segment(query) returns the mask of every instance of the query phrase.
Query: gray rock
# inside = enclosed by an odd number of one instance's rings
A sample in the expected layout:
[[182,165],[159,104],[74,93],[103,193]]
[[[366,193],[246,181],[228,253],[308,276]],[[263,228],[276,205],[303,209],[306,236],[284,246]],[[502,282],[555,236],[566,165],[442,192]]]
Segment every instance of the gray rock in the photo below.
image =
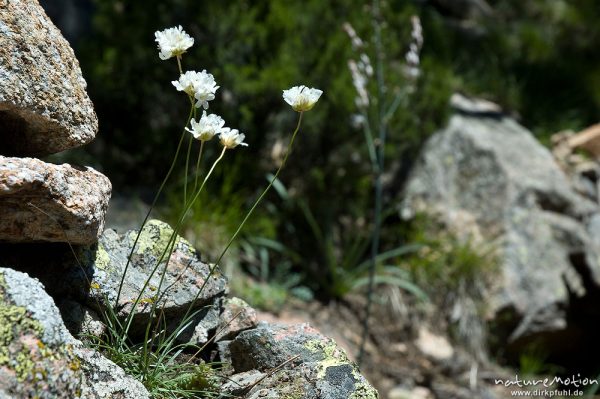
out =
[[59,165],[49,164],[33,158],[11,158],[0,156],[0,231],[0,241],[15,242],[34,242],[38,241],[69,242],[73,244],[90,244],[96,242],[104,227],[104,217],[107,209],[112,187],[108,178],[91,168],[79,168],[67,164]]
[[250,371],[244,372],[233,375],[228,378],[227,382],[220,387],[220,391],[224,394],[228,395],[235,396],[243,395],[245,392],[250,390],[253,386],[258,384],[267,374],[260,372],[256,370],[252,370]]
[[[131,313],[136,300],[149,280],[135,308],[136,313],[130,333],[135,335],[143,330],[148,323],[153,302],[158,301],[157,306],[162,309],[167,322],[180,320],[192,304],[192,310],[197,310],[207,305],[211,305],[228,291],[227,280],[218,269],[209,277],[210,266],[200,260],[199,255],[189,242],[178,236],[176,245],[168,263],[162,286],[160,282],[166,263],[166,257],[158,266],[158,262],[166,248],[173,231],[170,226],[157,220],[150,220],[145,226],[131,257],[131,261],[125,273],[128,258],[138,232],[133,230],[121,235],[112,230],[106,230],[96,245],[76,248],[77,262],[66,252],[62,258],[57,257],[57,264],[54,270],[62,270],[59,276],[53,270],[37,275],[49,289],[50,293],[56,297],[70,296],[101,313],[105,312],[108,304],[115,306],[118,316],[125,317]],[[117,296],[123,275],[125,275],[120,296],[117,303]],[[29,259],[29,263],[35,263],[36,259]],[[218,320],[215,314],[215,327]]]
[[[219,325],[219,315],[221,311],[221,300],[215,300],[215,302],[205,306],[197,311],[190,321],[190,327],[184,330],[178,335],[177,340],[178,342],[183,344],[187,343],[200,346],[206,344],[217,329]],[[181,321],[178,319],[173,319],[169,329],[174,330]]]
[[81,368],[85,376],[81,389],[81,399],[110,399],[114,398],[131,399],[150,399],[150,395],[144,386],[138,381],[129,376],[119,367],[114,363],[95,351],[78,346],[74,351],[81,361]]
[[[152,304],[158,300],[158,308],[163,308],[167,323],[174,326],[181,320],[191,304],[194,311],[214,303],[228,292],[227,280],[217,268],[210,277],[210,266],[200,260],[199,255],[189,242],[179,237],[169,261],[162,285],[159,291],[160,282],[166,263],[164,259],[158,266],[158,261],[166,247],[173,231],[167,224],[156,220],[149,220],[140,236],[125,274],[125,267],[138,231],[133,230],[121,235],[112,230],[105,230],[97,244],[72,248],[65,244],[0,244],[0,264],[11,265],[40,279],[47,288],[47,292],[55,298],[69,298],[91,308],[101,315],[107,310],[109,303],[116,311],[118,316],[124,318],[132,312],[134,304],[148,279],[150,279],[135,309],[136,313],[129,333],[136,335],[144,330],[149,320]],[[117,304],[117,296],[123,275],[125,275],[121,293]],[[216,328],[218,321],[218,312],[215,313],[213,323]]]
[[100,337],[105,333],[107,328],[98,314],[89,308],[80,304],[81,303],[68,299],[64,299],[56,303],[59,309],[64,323],[68,330],[75,336],[85,341],[90,337]]
[[230,343],[229,348],[235,374],[248,372],[255,370],[267,373],[266,377],[255,385],[250,385],[243,393],[243,398],[280,398],[289,397],[335,399],[360,398],[378,399],[377,392],[360,373],[356,365],[350,361],[343,350],[337,346],[333,340],[325,337],[306,324],[290,326],[274,325],[260,322],[257,328],[243,331]]
[[232,369],[231,364],[232,362],[231,357],[231,353],[229,349],[229,344],[230,346],[231,341],[218,341],[217,344],[217,352],[219,360],[223,365],[223,368],[226,369],[227,374],[232,374]]
[[498,315],[511,315],[511,324],[515,319],[519,324],[512,334],[512,340],[542,331],[556,331],[565,327],[566,321],[564,309],[572,292],[585,293],[586,279],[591,279],[592,284],[600,283],[600,267],[597,261],[599,253],[597,245],[593,245],[583,222],[598,211],[597,205],[575,192],[547,149],[537,142],[531,133],[511,119],[502,116],[478,115],[475,108],[473,113],[465,113],[451,117],[448,127],[432,136],[425,146],[419,161],[409,177],[400,209],[402,217],[409,218],[417,212],[425,212],[439,218],[460,237],[470,237],[480,241],[498,243],[497,254],[501,264],[490,302],[492,312]]
[[242,331],[256,327],[258,322],[256,311],[240,298],[235,297],[231,298],[228,298],[223,301],[223,310],[219,318],[219,323],[215,339],[216,341],[225,340],[230,340],[234,338]]
[[83,348],[81,343],[72,337],[62,322],[59,312],[51,298],[45,293],[42,285],[27,275],[10,269],[0,268],[0,396],[10,398],[36,397],[41,398],[65,398],[107,399],[117,397],[125,399],[144,399],[150,397],[142,384],[128,376],[118,366],[94,351]]
[[[131,257],[129,268],[125,274],[126,264],[138,232],[131,231],[121,236],[111,230],[105,231],[98,244],[91,252],[83,253],[81,258],[88,259],[87,276],[90,280],[90,290],[87,294],[87,303],[91,306],[103,311],[107,302],[114,305],[117,300],[117,294],[124,272],[125,276],[120,297],[117,303],[118,314],[123,317],[132,313],[135,301],[140,294],[142,299],[135,307],[136,316],[131,331],[132,335],[146,326],[153,302],[158,301],[157,306],[163,309],[166,320],[180,320],[190,307],[194,310],[213,303],[217,298],[226,294],[228,289],[226,278],[217,270],[210,274],[211,266],[201,261],[199,255],[190,243],[178,236],[165,273],[166,257],[158,266],[158,261],[166,250],[173,231],[170,226],[157,220],[151,220],[145,226]],[[79,268],[73,268],[71,276],[78,280],[82,277]],[[148,279],[150,283],[143,289]],[[164,280],[161,284],[164,273]]]
[[2,155],[25,156],[50,154],[90,142],[97,133],[98,123],[92,104],[86,92],[86,83],[82,76],[78,62],[72,50],[57,28],[52,23],[36,0],[12,0],[3,2],[0,8],[0,80],[2,84],[0,91],[0,150]]

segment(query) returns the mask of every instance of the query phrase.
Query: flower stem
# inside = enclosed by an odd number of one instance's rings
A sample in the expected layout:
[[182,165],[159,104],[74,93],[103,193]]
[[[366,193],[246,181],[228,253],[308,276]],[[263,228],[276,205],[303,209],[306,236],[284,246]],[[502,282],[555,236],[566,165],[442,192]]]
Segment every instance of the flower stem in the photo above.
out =
[[375,41],[375,47],[377,63],[376,78],[377,76],[377,95],[379,140],[376,157],[375,180],[374,229],[371,244],[371,263],[369,269],[367,295],[362,330],[362,334],[357,362],[359,367],[364,359],[366,343],[369,331],[369,319],[370,319],[375,279],[375,274],[377,263],[377,257],[379,250],[381,230],[383,193],[382,176],[384,165],[385,146],[387,133],[386,112],[386,108],[384,95],[385,87],[383,64],[384,53],[381,32],[381,17],[380,0],[373,0],[373,22]]
[[[189,203],[187,203],[184,210],[179,218],[177,223],[173,229],[168,241],[155,266],[145,282],[132,306],[132,310],[125,322],[125,326],[123,334],[127,334],[132,323],[136,308],[150,282],[151,278],[156,272],[162,261],[166,258],[166,260],[158,287],[155,292],[160,293],[162,285],[173,249],[177,241],[177,237],[183,221],[192,205],[199,196],[216,166],[221,161],[227,149],[225,146],[219,157],[215,161],[204,179],[199,189],[195,194]],[[150,313],[150,320],[152,318],[159,300],[157,300],[152,302],[152,307]],[[148,336],[151,323],[148,323],[146,334]],[[190,309],[197,298],[198,294],[190,304]],[[183,318],[187,317],[188,312]],[[143,342],[147,343],[147,339]],[[205,285],[207,280],[206,279],[204,283]],[[168,257],[165,256],[169,253]]]
[[[204,187],[214,170],[216,166],[221,160],[225,154],[227,147],[224,147],[219,157],[215,161],[204,179],[199,189],[192,198],[190,202],[186,204],[185,208],[176,225],[172,233],[168,243],[157,263],[157,265],[143,287],[141,293],[144,291],[150,279],[158,267],[159,264],[165,259],[165,255],[168,253],[169,255],[165,264],[163,272],[158,286],[156,290],[159,294],[164,278],[173,248],[177,240],[177,236],[180,228],[188,212],[201,193]],[[158,301],[154,301],[151,313],[152,314]]]
[[[301,125],[303,112],[300,112],[297,124],[287,148],[285,156],[281,164],[267,186],[252,206],[221,253],[216,262],[211,266],[208,274],[205,278],[203,283],[191,304],[193,304],[201,293],[219,265],[222,259],[230,247],[241,231],[245,224],[252,214],[255,209],[262,200],[277,179],[281,171],[285,165],[293,147],[294,142]],[[190,305],[186,313],[182,319],[186,318],[192,309],[192,305]]]
[[[184,175],[184,197],[183,208],[185,208],[187,201],[187,184],[188,180],[189,162],[191,154],[191,151],[193,143],[193,138],[194,137],[190,136],[189,141],[186,157]],[[196,109],[194,105],[194,100],[192,96],[188,95],[193,112],[193,118],[196,119]]]
[[179,55],[176,56],[179,72],[181,74],[183,74],[181,60],[181,56]]
[[200,173],[200,165],[203,151],[204,141],[205,140],[201,140],[200,148],[197,160],[196,166],[195,181],[194,187],[194,191],[195,193],[198,183],[198,181]]
[[217,267],[225,254],[233,242],[237,237],[241,231],[245,224],[252,214],[255,209],[262,200],[266,194],[270,189],[275,181],[278,177],[281,171],[285,165],[290,154],[297,134],[301,125],[302,118],[303,112],[300,112],[298,122],[286,151],[286,154],[282,162],[277,171],[270,181],[267,187],[266,187],[250,209],[243,220],[240,224],[235,232],[228,242],[228,243],[211,269],[211,275],[213,270]]
[[129,253],[125,267],[121,278],[115,303],[115,309],[118,305],[126,274],[131,261],[131,259],[143,229],[147,222],[152,211],[157,203],[158,199],[173,171],[180,152],[181,148],[186,132],[185,128],[189,123],[192,117],[194,110],[193,102],[192,106],[178,144],[173,160],[167,173],[160,186],[144,219],[136,236],[136,238]]
[[187,194],[188,170],[189,172],[189,163],[193,141],[193,138],[190,134],[188,147],[187,149],[185,165],[184,176],[184,195],[183,208],[185,208],[188,199]]

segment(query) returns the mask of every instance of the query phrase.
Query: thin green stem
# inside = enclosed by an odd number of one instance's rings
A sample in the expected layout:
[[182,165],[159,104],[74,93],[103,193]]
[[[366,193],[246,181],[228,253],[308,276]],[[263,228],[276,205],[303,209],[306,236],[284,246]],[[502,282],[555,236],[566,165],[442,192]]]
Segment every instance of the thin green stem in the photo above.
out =
[[[207,175],[204,179],[198,191],[186,206],[175,227],[174,227],[168,242],[161,254],[154,268],[145,282],[132,306],[132,311],[128,316],[126,320],[124,334],[127,334],[133,320],[133,316],[135,315],[135,309],[149,284],[152,277],[156,272],[161,263],[165,258],[166,254],[169,253],[169,256],[166,261],[159,285],[156,291],[160,292],[165,273],[169,263],[170,258],[178,233],[183,221],[192,205],[196,200],[202,191],[205,185],[217,164],[221,161],[227,149],[225,146],[222,152],[218,158],[213,164]],[[151,313],[151,318],[156,308],[156,301],[152,304]],[[198,298],[194,298],[193,302]]]
[[200,173],[200,168],[201,160],[203,152],[204,140],[201,140],[201,142],[198,156],[196,164],[195,177],[194,191],[195,193],[198,183],[198,181]]
[[189,172],[189,163],[193,141],[193,138],[190,134],[186,157],[184,175],[184,195],[183,208],[185,208],[188,199],[187,194],[188,170]]
[[119,286],[115,303],[115,309],[118,305],[125,277],[129,267],[135,249],[143,229],[147,222],[151,213],[155,206],[165,186],[173,171],[177,161],[186,132],[185,128],[189,123],[192,117],[194,110],[193,102],[190,111],[179,141],[173,160],[167,173],[161,184],[143,221],[137,234],[129,254],[127,260],[121,279]]
[[[160,280],[156,292],[160,293],[164,282],[164,278],[166,274],[170,259],[170,256],[173,252],[176,244],[179,231],[186,215],[192,205],[198,197],[218,162],[223,158],[226,148],[224,148],[219,158],[214,163],[204,180],[199,190],[187,206],[174,229],[165,248],[162,253],[154,268],[141,290],[140,293],[133,306],[135,308],[141,299],[143,292],[145,291],[150,280],[157,270],[162,261],[166,257],[166,261],[162,271]],[[152,320],[163,295],[164,291],[160,297],[157,293],[157,299],[153,301],[149,316],[149,322],[147,323],[143,342],[144,375],[148,374],[149,360],[148,355],[155,335],[155,332],[150,340],[150,333],[152,325]],[[126,331],[130,328],[132,319],[128,319],[126,325]],[[169,338],[170,345],[175,337]],[[187,312],[186,315],[182,320],[187,320]],[[194,303],[196,298],[191,302]]]
[[369,157],[373,170],[375,172],[378,166],[376,148],[374,142],[372,130],[370,124],[366,110],[361,111],[364,121],[364,125],[363,131],[365,139],[367,146]]
[[297,124],[290,141],[287,147],[286,154],[281,164],[275,174],[271,179],[268,185],[254,203],[228,242],[215,263],[211,266],[208,274],[205,278],[203,283],[183,318],[184,320],[192,309],[192,305],[197,299],[214,273],[226,253],[241,231],[253,212],[277,179],[281,171],[285,165],[293,147],[294,142],[301,125],[303,114],[303,112],[300,112]]
[[400,90],[396,95],[389,108],[385,114],[384,121],[387,123],[401,104],[402,104],[402,100],[406,98],[406,93],[404,90]]
[[179,71],[180,74],[183,74],[182,66],[181,61],[181,55],[177,55],[176,57]]
[[[285,165],[293,147],[293,145],[301,124],[303,112],[300,112],[298,122],[286,151],[286,154],[280,166],[275,174],[272,178],[267,187],[266,187],[250,209],[240,224],[215,263],[211,269],[211,275],[215,268],[216,268],[231,245],[235,240],[241,231],[247,221],[253,213],[256,208],[270,189]],[[204,284],[208,281],[207,279]]]
[[385,86],[383,66],[383,47],[381,29],[381,19],[380,0],[373,0],[373,21],[377,67],[376,71],[377,81],[377,94],[379,141],[377,151],[377,167],[375,175],[375,182],[374,229],[372,238],[371,253],[371,264],[369,270],[367,294],[367,298],[363,323],[362,334],[357,362],[360,365],[363,361],[369,329],[369,321],[372,307],[375,278],[375,274],[377,263],[377,257],[379,250],[381,232],[383,192],[382,175],[384,168],[384,163],[385,147],[387,131],[386,119]]
[[[187,201],[187,185],[188,181],[189,163],[193,142],[193,137],[190,135],[189,140],[188,149],[187,149],[185,165],[184,174],[184,195],[183,208],[185,208]],[[194,100],[192,96],[188,95],[191,105],[193,109],[193,118],[196,119],[196,109],[194,106]]]

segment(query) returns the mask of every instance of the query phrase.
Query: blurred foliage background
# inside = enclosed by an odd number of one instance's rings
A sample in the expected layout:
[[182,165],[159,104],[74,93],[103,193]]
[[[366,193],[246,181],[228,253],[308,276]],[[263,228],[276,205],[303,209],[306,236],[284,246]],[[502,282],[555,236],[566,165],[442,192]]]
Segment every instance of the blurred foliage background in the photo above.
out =
[[[184,69],[209,70],[221,87],[209,109],[246,134],[250,147],[230,152],[195,209],[187,229],[189,234],[209,256],[220,249],[277,166],[298,116],[281,100],[281,89],[300,84],[321,88],[326,92],[314,110],[307,114],[298,142],[278,185],[246,230],[246,237],[236,249],[256,281],[273,281],[285,294],[294,288],[299,296],[319,295],[324,298],[344,296],[364,275],[363,264],[371,231],[373,178],[361,131],[354,122],[356,96],[347,62],[356,56],[341,24],[350,22],[364,41],[373,61],[371,3],[352,0],[275,0],[235,1],[159,0],[133,1],[111,0],[47,0],[44,5],[71,42],[80,61],[100,122],[100,133],[93,144],[62,156],[97,167],[111,178],[116,193],[141,193],[146,200],[163,178],[173,156],[187,111],[187,99],[169,83],[178,77],[176,62],[159,60],[153,32],[180,24],[196,41],[183,59]],[[600,3],[595,0],[411,0],[382,1],[384,56],[387,89],[391,92],[404,86],[402,70],[410,38],[410,15],[420,15],[425,37],[418,88],[390,120],[390,136],[386,150],[389,168],[385,178],[386,214],[382,252],[391,251],[419,235],[403,227],[394,211],[404,180],[424,141],[448,120],[448,97],[456,91],[496,101],[544,141],[557,130],[582,128],[599,120],[600,98]],[[161,204],[164,217],[172,219],[179,209],[181,181],[175,179]],[[214,157],[219,146],[209,146],[207,158]]]

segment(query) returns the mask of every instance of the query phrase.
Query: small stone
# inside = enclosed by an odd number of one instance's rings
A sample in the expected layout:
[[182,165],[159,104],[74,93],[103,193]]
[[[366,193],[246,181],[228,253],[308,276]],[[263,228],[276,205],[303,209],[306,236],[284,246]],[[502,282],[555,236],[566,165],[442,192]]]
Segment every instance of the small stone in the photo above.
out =
[[453,348],[446,338],[432,333],[424,327],[422,325],[419,331],[418,338],[415,344],[422,353],[434,360],[441,361],[449,360],[454,354],[454,350]]

